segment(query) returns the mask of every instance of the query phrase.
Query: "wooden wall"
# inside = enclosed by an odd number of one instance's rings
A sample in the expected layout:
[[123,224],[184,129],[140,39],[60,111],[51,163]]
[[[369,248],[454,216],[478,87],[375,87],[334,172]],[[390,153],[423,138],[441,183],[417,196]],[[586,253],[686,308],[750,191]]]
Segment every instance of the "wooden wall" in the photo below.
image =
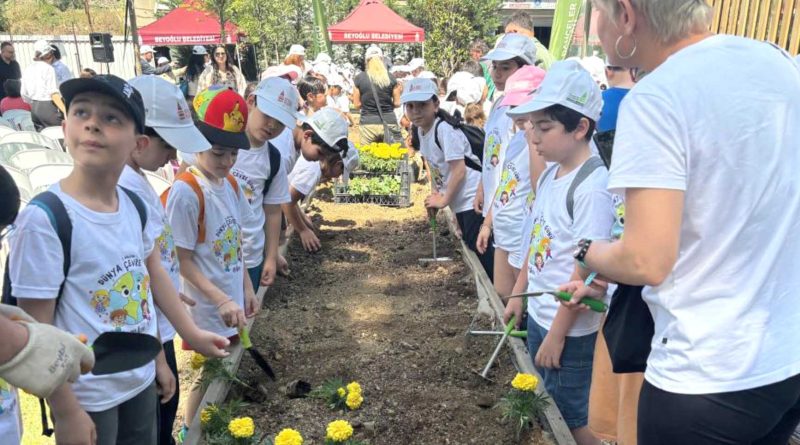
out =
[[732,34],[750,37],[759,40],[765,40],[773,42],[786,49],[792,54],[798,54],[800,50],[800,0],[708,0],[714,9],[712,31],[720,33]]

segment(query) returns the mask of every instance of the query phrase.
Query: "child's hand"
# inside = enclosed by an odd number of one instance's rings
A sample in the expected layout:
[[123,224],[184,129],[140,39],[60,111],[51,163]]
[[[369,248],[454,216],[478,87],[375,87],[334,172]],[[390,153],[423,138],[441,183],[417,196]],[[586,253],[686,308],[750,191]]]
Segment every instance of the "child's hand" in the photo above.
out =
[[520,329],[523,312],[522,298],[514,298],[509,300],[504,311],[503,321],[507,325],[513,315],[515,318],[515,329],[519,330]]
[[560,369],[560,359],[565,343],[565,338],[562,336],[553,335],[549,332],[545,337],[536,354],[534,361],[536,366],[551,369]]
[[158,394],[161,396],[160,401],[161,405],[170,401],[175,394],[176,386],[176,380],[175,376],[172,372],[167,363],[163,350],[157,357],[156,362],[156,381]]
[[314,253],[318,251],[321,247],[320,241],[313,231],[309,229],[299,231],[299,236],[300,236],[303,247],[307,252]]
[[92,420],[86,412],[82,409],[78,408],[73,410],[67,410],[67,412],[53,412],[54,423],[58,423],[59,427],[55,430],[55,439],[57,444],[76,445],[95,445],[97,441],[97,435],[95,426]]
[[245,313],[248,319],[256,316],[260,310],[258,302],[254,294],[250,291],[245,291]]
[[205,330],[198,329],[188,338],[186,338],[187,343],[191,345],[194,351],[206,357],[213,358],[226,358],[229,354],[225,348],[229,347],[230,342],[227,338]]
[[476,213],[481,214],[482,214],[483,202],[483,188],[479,186],[476,190],[476,194],[474,199],[473,202],[473,209]]
[[448,205],[446,201],[444,196],[440,193],[435,193],[430,195],[426,198],[424,203],[426,208],[442,209]]
[[230,299],[218,305],[217,310],[219,314],[226,326],[240,328],[245,326],[246,322],[245,314],[241,307],[237,303]]
[[488,243],[492,233],[491,228],[483,224],[480,229],[478,237],[476,241],[476,247],[477,251],[481,254],[485,253],[488,247]]
[[[272,286],[274,283],[277,270],[277,264],[276,260],[271,260],[267,258],[263,266],[260,281],[260,286]],[[248,291],[246,288],[245,295],[247,295]]]
[[563,306],[571,310],[588,311],[589,307],[581,303],[582,298],[589,297],[601,300],[605,297],[608,283],[595,278],[591,285],[587,286],[581,281],[572,281],[558,287],[557,291],[563,291],[572,294],[572,299],[568,301],[557,299]]

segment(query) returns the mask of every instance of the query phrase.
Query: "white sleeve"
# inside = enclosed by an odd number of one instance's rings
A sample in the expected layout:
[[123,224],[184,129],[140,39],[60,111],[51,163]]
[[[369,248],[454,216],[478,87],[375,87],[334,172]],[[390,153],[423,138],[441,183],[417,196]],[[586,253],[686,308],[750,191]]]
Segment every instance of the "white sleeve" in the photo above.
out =
[[58,86],[57,78],[55,69],[51,67],[51,69],[47,70],[45,76],[44,80],[44,84],[45,90],[49,92],[50,95],[60,92]]
[[574,246],[581,239],[604,240],[611,240],[611,231],[615,218],[612,195],[607,189],[606,184],[607,175],[605,171],[597,170],[575,191],[574,199],[572,233]]
[[686,147],[681,138],[685,128],[675,113],[675,107],[660,97],[649,94],[637,94],[634,88],[624,100],[620,111],[610,172],[609,189],[617,191],[627,188],[652,188],[686,190],[687,184],[687,156]]
[[8,264],[13,296],[17,298],[44,299],[56,299],[61,285],[64,280],[63,265],[63,251],[57,235],[44,211],[38,207],[30,205],[21,212],[16,221],[17,229],[9,239],[10,253]]
[[176,246],[185,249],[194,250],[197,243],[198,229],[199,205],[199,201],[194,191],[187,185],[180,181],[175,181],[170,190],[168,196],[166,211],[168,219],[173,231],[173,238]]
[[285,163],[281,160],[278,171],[273,180],[268,191],[264,196],[262,204],[265,205],[278,205],[290,202],[289,188],[287,172],[285,167]]
[[466,155],[471,152],[471,148],[467,139],[463,132],[453,128],[453,127],[446,123],[442,123],[439,127],[439,135],[446,162],[457,160],[463,160]]
[[290,182],[291,187],[293,188],[303,195],[307,197],[320,181],[322,175],[320,165],[318,161],[306,163],[302,165],[298,163],[293,172],[292,178]]

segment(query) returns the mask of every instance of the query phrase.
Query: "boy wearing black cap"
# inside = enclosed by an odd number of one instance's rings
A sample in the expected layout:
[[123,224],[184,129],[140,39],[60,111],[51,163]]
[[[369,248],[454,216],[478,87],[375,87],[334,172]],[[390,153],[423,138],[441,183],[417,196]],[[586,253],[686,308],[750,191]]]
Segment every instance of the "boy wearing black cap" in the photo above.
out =
[[[74,160],[73,172],[48,190],[64,205],[72,225],[70,267],[65,278],[63,273],[64,253],[48,211],[36,205],[28,205],[17,219],[17,230],[11,238],[9,269],[13,296],[17,298],[19,306],[41,322],[51,323],[75,335],[85,334],[90,345],[103,332],[118,331],[157,335],[152,297],[168,317],[183,310],[177,294],[161,264],[158,254],[153,255],[154,241],[146,207],[134,193],[117,185],[121,173],[132,152],[148,145],[149,139],[144,135],[145,113],[141,95],[129,84],[116,76],[106,75],[87,79],[75,79],[64,82],[60,88],[67,107],[67,116],[63,125],[66,143]],[[156,443],[156,392],[154,361],[138,369],[100,376],[89,373],[72,385],[63,385],[49,398],[55,417],[57,443],[72,443],[123,444]],[[228,340],[210,334],[202,340],[209,353],[221,356]]]

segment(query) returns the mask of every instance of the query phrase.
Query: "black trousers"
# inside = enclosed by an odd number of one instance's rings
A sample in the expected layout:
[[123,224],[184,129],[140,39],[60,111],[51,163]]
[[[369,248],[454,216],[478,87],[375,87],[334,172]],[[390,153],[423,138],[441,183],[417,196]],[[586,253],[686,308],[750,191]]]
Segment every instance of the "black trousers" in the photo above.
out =
[[476,243],[480,228],[484,221],[483,216],[471,210],[467,210],[456,214],[457,221],[462,232],[462,238],[469,248],[475,252],[488,276],[493,282],[493,273],[494,251],[493,240],[489,239],[487,250],[482,254],[478,253],[476,247]]
[[174,397],[165,404],[159,404],[158,409],[158,445],[175,445],[175,441],[172,435],[174,423],[176,417],[180,395],[180,381],[178,375],[174,344],[172,340],[162,344],[168,366],[176,379],[176,385]]
[[63,120],[63,116],[59,110],[52,101],[32,101],[31,106],[31,117],[37,132],[44,128],[54,126],[60,126]]
[[679,444],[696,445],[786,445],[792,433],[800,420],[800,374],[780,382],[748,390],[716,394],[688,395],[666,392],[645,381],[641,391],[638,409],[638,444],[643,445],[675,445]]

